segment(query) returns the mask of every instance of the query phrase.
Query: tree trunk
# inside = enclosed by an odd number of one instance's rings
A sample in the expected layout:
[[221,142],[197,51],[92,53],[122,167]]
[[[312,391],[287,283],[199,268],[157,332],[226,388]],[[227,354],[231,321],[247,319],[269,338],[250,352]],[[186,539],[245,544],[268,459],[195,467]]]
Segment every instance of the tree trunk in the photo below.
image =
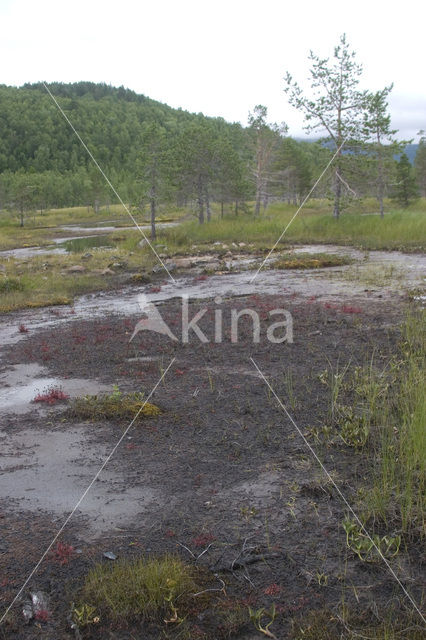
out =
[[205,201],[206,205],[207,221],[209,222],[211,219],[211,213],[210,202],[209,197],[208,190],[206,187],[205,194]]
[[199,223],[202,224],[204,223],[204,200],[203,187],[201,174],[198,178],[198,215]]
[[156,239],[156,223],[155,225],[156,217],[156,195],[155,188],[154,185],[151,189],[150,198],[150,202],[151,220],[150,218],[151,226],[151,239],[154,240]]
[[341,191],[342,185],[339,177],[340,173],[340,162],[337,166],[335,176],[335,195],[334,200],[333,217],[338,220],[340,216],[341,198]]
[[256,193],[256,197],[254,215],[256,217],[258,217],[260,213],[261,201],[261,192],[260,187],[258,187]]
[[378,191],[377,195],[379,203],[380,211],[380,215],[382,219],[384,216],[384,171],[382,154],[381,150],[381,146],[380,137],[378,133],[377,137],[378,147],[378,184],[377,182]]
[[223,220],[224,214],[224,202],[222,199],[221,204],[221,217]]
[[235,203],[235,216],[238,217],[239,210],[238,209],[238,200],[236,200]]

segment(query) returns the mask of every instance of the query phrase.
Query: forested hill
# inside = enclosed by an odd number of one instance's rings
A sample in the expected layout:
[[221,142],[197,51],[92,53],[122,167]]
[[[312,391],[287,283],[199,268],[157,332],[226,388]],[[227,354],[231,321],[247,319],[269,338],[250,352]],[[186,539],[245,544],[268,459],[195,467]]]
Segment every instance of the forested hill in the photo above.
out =
[[[258,104],[250,115],[248,127],[173,108],[127,89],[86,82],[72,84],[51,83],[49,89],[123,200],[141,209],[149,203],[152,211],[160,204],[197,205],[200,222],[205,212],[209,220],[211,201],[220,202],[222,212],[228,207],[237,212],[242,202],[255,199],[255,214],[259,215],[261,204],[265,209],[270,198],[285,199],[289,202],[300,203],[331,158],[332,148],[318,141],[298,141],[288,136],[286,128],[267,123],[267,107]],[[0,209],[17,211],[22,216],[25,211],[75,205],[91,205],[97,210],[103,203],[114,202],[116,198],[42,83],[14,87],[0,86]],[[341,160],[349,193],[358,197],[374,194],[378,152],[373,141],[359,145],[358,153],[345,153]],[[379,150],[386,155],[386,184],[397,184],[394,148]],[[316,197],[328,197],[332,191],[331,174],[316,189]]]
[[[86,82],[72,84],[54,83],[48,85],[50,90],[96,157],[100,164],[110,171],[130,171],[134,165],[145,127],[149,123],[154,121],[170,131],[189,123],[202,120],[209,121],[219,128],[238,135],[239,125],[230,125],[220,118],[212,119],[173,108],[127,89]],[[42,84],[25,84],[21,88],[0,86],[0,171],[31,171],[35,172],[54,171],[75,171],[80,167],[87,167],[90,161],[83,147],[65,120]]]

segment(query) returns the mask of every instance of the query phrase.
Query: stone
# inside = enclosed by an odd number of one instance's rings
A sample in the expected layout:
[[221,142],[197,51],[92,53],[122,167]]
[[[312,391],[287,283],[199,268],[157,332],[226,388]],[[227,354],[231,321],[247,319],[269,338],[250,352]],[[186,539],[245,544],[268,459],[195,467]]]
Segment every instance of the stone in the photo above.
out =
[[68,273],[81,273],[85,272],[85,267],[81,265],[75,265],[68,267],[67,270]]

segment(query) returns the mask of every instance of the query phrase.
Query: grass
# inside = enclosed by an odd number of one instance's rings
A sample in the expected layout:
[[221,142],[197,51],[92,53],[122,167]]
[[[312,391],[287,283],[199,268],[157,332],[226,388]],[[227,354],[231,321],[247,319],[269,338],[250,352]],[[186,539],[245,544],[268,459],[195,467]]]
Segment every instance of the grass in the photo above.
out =
[[117,419],[134,419],[137,414],[139,417],[156,416],[160,414],[161,410],[155,405],[145,401],[142,393],[122,393],[116,388],[112,394],[94,395],[87,395],[81,398],[76,398],[72,403],[69,410],[70,415],[79,419],[84,419],[95,421]]
[[123,623],[136,620],[158,623],[164,621],[177,622],[185,617],[188,613],[191,601],[191,594],[201,591],[202,585],[197,581],[195,569],[184,563],[177,556],[166,555],[161,557],[141,558],[134,560],[119,560],[113,564],[97,564],[87,575],[80,594],[80,602],[90,604],[102,622],[105,617],[108,621]]
[[419,623],[414,612],[408,613],[400,610],[391,605],[384,611],[379,611],[379,615],[373,615],[367,611],[361,613],[350,611],[343,604],[340,612],[325,610],[313,610],[302,620],[293,621],[293,628],[290,636],[291,640],[357,640],[361,639],[376,640],[421,640],[424,636],[424,629]]
[[331,254],[326,254],[318,253],[316,254],[299,254],[295,255],[289,254],[280,256],[278,259],[271,264],[271,268],[278,269],[313,269],[331,267],[341,266],[349,264],[352,262],[348,257]]
[[[109,211],[103,207],[97,215],[91,207],[77,207],[34,212],[26,217],[24,227],[20,227],[17,217],[7,212],[0,212],[0,227],[1,231],[0,244],[0,250],[6,250],[28,246],[47,246],[54,238],[71,236],[75,235],[76,231],[63,229],[60,225],[94,226],[111,225],[134,228],[134,223],[129,215],[121,205],[110,205]],[[157,220],[159,222],[175,221],[185,215],[186,211],[179,207],[167,206],[159,209]],[[149,225],[149,216],[147,212],[143,213],[132,209],[132,214],[139,225]]]
[[[155,261],[155,257],[151,254],[146,253],[142,255],[119,248],[111,250],[97,248],[91,251],[92,257],[88,260],[83,260],[82,254],[32,256],[29,260],[10,259],[5,263],[6,273],[3,277],[0,273],[0,312],[8,312],[25,308],[34,308],[52,305],[63,305],[72,304],[75,297],[87,293],[107,289],[120,279],[120,269],[116,269],[116,275],[111,272],[101,273],[115,263],[122,263],[126,265],[125,269],[121,270],[142,272],[146,275],[150,272]],[[74,265],[82,265],[86,271],[79,273],[72,273],[67,270]]]
[[[397,352],[384,369],[377,368],[373,358],[366,366],[353,368],[349,374],[347,368],[342,372],[328,374],[327,381],[330,387],[332,399],[332,418],[338,429],[339,437],[349,446],[362,449],[363,454],[373,456],[371,485],[363,495],[361,507],[364,520],[393,527],[399,530],[409,539],[413,537],[424,538],[425,528],[426,430],[426,334],[425,311],[417,308],[406,320],[402,327],[402,339]],[[342,404],[341,397],[349,394],[350,404]]]
[[405,534],[423,537],[425,533],[426,443],[426,367],[426,326],[423,309],[408,318],[403,328],[403,342],[401,346],[400,360],[396,370],[396,379],[389,391],[386,404],[381,410],[381,415],[383,427],[380,434],[379,449],[379,471],[375,475],[373,488],[369,495],[369,507],[374,517],[386,521],[397,521]]
[[119,560],[113,564],[96,564],[86,576],[84,582],[75,599],[76,603],[73,610],[73,620],[77,627],[82,628],[100,624],[106,635],[111,633],[111,629],[137,625],[137,637],[144,637],[142,623],[151,629],[156,628],[159,638],[179,638],[183,640],[193,640],[198,637],[207,640],[224,640],[238,634],[250,621],[247,606],[243,601],[226,595],[223,581],[209,573],[206,569],[187,564],[174,554]]
[[[402,211],[394,210],[382,219],[375,215],[361,215],[357,212],[343,214],[339,220],[335,220],[329,212],[324,213],[325,206],[306,206],[290,226],[280,244],[297,243],[330,243],[342,245],[352,245],[365,249],[401,249],[410,251],[423,250],[426,244],[426,213],[422,208]],[[196,222],[188,222],[171,229],[163,230],[161,234],[170,250],[187,250],[193,245],[208,244],[219,242],[227,244],[254,243],[257,248],[270,248],[278,239],[296,211],[297,207],[280,203],[276,203],[268,208],[266,214],[255,220],[250,216],[215,218],[208,224],[200,225]]]

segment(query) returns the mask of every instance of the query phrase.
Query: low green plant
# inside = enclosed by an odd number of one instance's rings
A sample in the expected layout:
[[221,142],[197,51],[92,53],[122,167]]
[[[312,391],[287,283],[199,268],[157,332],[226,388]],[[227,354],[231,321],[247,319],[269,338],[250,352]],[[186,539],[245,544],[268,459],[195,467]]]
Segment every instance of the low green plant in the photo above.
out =
[[100,622],[100,618],[96,612],[96,608],[84,602],[80,607],[72,607],[72,619],[75,625],[79,628],[83,628],[89,625],[93,624],[97,624]]
[[7,293],[19,291],[23,291],[24,285],[20,279],[8,277],[0,278],[0,293]]
[[[277,640],[276,636],[270,631],[269,627],[272,625],[276,618],[276,608],[274,603],[268,611],[263,607],[255,610],[249,607],[249,615],[250,619],[257,631],[258,631],[268,637]],[[266,625],[263,621],[263,618],[269,619],[269,621]]]
[[71,404],[68,411],[71,416],[81,419],[93,420],[128,419],[133,419],[136,415],[139,417],[157,416],[161,413],[161,409],[155,405],[144,400],[144,394],[139,392],[129,393],[123,393],[115,386],[112,394],[94,395],[87,395],[83,397],[74,399]]
[[187,615],[191,605],[191,594],[200,591],[201,585],[197,581],[194,568],[186,564],[176,556],[166,555],[161,557],[141,558],[134,560],[120,560],[113,564],[97,564],[87,575],[80,593],[81,603],[89,602],[103,619],[115,622],[139,621],[172,624],[179,624]]
[[383,557],[388,559],[396,556],[399,552],[401,541],[401,536],[385,536],[381,537],[376,534],[369,536],[364,533],[358,524],[346,518],[342,525],[346,534],[346,544],[363,562],[377,562]]
[[339,434],[346,445],[358,448],[364,447],[367,442],[369,434],[369,426],[365,416],[357,416],[353,408],[354,407],[339,407],[339,418],[340,430]]

